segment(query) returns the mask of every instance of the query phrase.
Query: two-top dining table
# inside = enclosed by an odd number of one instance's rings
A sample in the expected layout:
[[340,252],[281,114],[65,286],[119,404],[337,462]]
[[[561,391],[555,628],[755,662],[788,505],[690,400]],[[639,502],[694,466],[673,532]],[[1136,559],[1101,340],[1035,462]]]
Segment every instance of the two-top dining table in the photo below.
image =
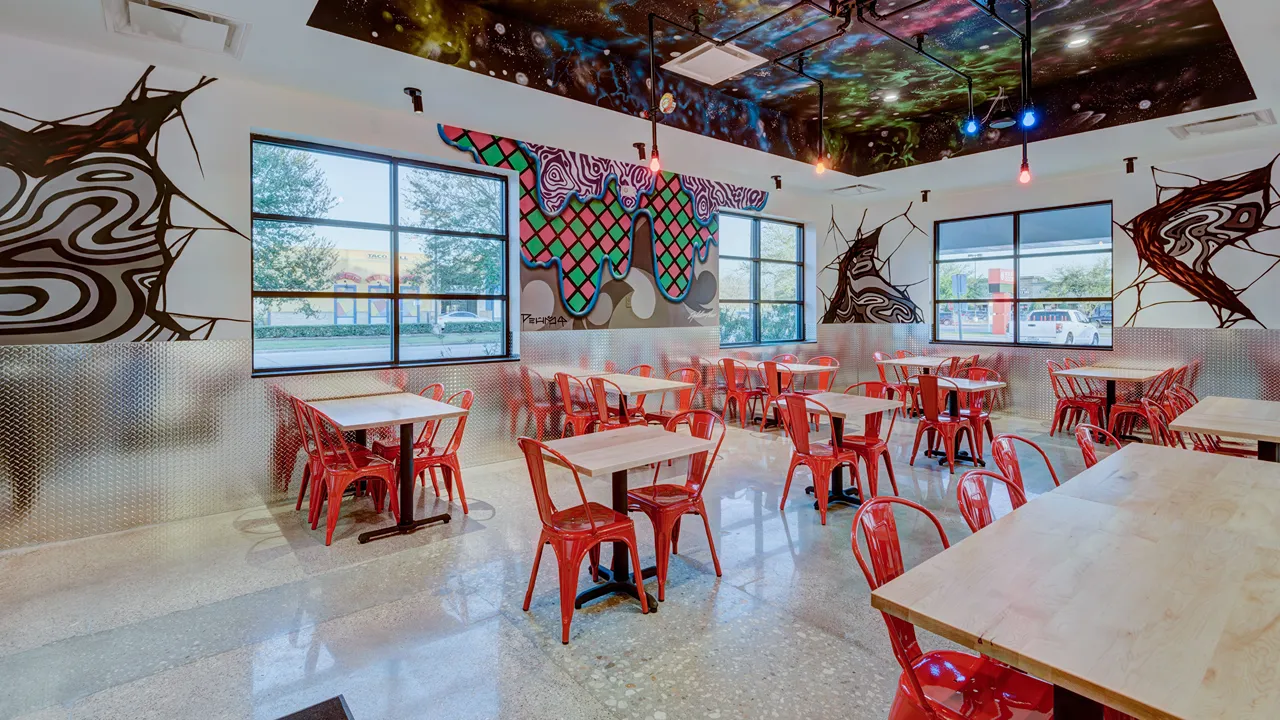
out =
[[[612,508],[617,512],[627,515],[628,470],[646,467],[716,449],[716,442],[651,426],[633,426],[624,428],[549,441],[546,445],[564,456],[580,474],[592,478],[610,476],[612,484]],[[579,609],[586,602],[612,594],[622,594],[638,599],[639,591],[629,565],[629,554],[625,543],[614,542],[611,569],[599,568],[599,576],[606,581],[578,594],[575,604]],[[653,595],[646,595],[650,612],[657,610],[658,604]],[[635,569],[644,577],[656,575],[656,568]],[[549,461],[559,464],[561,460],[551,455],[545,455]]]
[[[414,424],[466,416],[467,410],[415,394],[397,393],[306,401],[309,406],[327,416],[340,431],[356,431],[358,442],[365,444],[364,432],[371,428],[399,425],[399,445],[398,474],[400,515],[397,523],[387,527],[362,533],[357,537],[360,543],[394,535],[407,534],[426,524],[437,522],[449,522],[450,516],[446,513],[415,520],[413,496],[415,485],[414,460]],[[451,471],[444,467],[445,478],[449,481]]]
[[1192,408],[1181,414],[1170,423],[1170,428],[1176,431],[1222,436],[1258,441],[1258,459],[1270,462],[1280,462],[1280,402],[1210,396],[1201,399]]
[[1055,720],[1099,720],[1103,704],[1143,720],[1274,720],[1280,717],[1280,466],[1254,460],[1137,443],[1128,445],[1072,479],[874,590],[871,606],[1055,685]]
[[1152,381],[1162,373],[1167,371],[1170,367],[1156,368],[1121,368],[1102,366],[1088,366],[1086,367],[1066,368],[1053,372],[1056,377],[1083,380],[1105,381],[1104,425],[1109,421],[1111,410],[1116,402],[1116,388],[1118,382],[1135,383],[1143,383]]
[[[851,418],[862,418],[879,413],[901,408],[901,401],[841,393],[825,392],[806,396],[807,403],[813,409],[819,409],[818,402],[830,412],[833,436],[838,448],[843,446],[847,421]],[[845,488],[843,480],[843,466],[837,466],[832,470],[828,503],[840,503],[850,505],[858,505],[861,501],[857,488],[852,486]],[[815,490],[814,486],[808,486],[805,491],[812,494]],[[818,504],[815,500],[815,510]]]

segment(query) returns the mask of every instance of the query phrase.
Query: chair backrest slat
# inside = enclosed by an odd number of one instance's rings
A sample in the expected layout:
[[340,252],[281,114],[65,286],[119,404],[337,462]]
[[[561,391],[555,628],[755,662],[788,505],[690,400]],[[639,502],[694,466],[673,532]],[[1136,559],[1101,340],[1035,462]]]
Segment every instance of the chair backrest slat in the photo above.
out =
[[1095,437],[1101,438],[1104,444],[1109,444],[1118,449],[1121,445],[1120,441],[1105,429],[1091,424],[1083,423],[1077,425],[1075,432],[1077,443],[1081,451],[1086,468],[1091,468],[1099,462],[1095,441]]
[[1024,437],[1012,434],[1000,434],[994,438],[991,448],[993,458],[1002,475],[1016,485],[1025,493],[1025,484],[1020,463],[1018,457],[1015,443],[1020,442],[1031,447],[1041,456],[1050,475],[1055,487],[1060,486],[1060,481],[1053,466],[1046,453],[1039,445]]
[[1010,479],[996,473],[984,470],[972,470],[963,474],[957,485],[957,502],[962,515],[973,533],[994,523],[994,516],[986,484],[986,480],[1004,485],[1010,500],[1011,510],[1016,510],[1026,504],[1025,492],[1021,486]]
[[552,519],[557,510],[550,493],[546,472],[546,454],[555,457],[559,463],[570,470],[590,524],[593,530],[596,525],[577,470],[563,455],[537,440],[527,437],[519,437],[517,443],[524,455],[532,486],[539,518],[545,527],[552,528]]

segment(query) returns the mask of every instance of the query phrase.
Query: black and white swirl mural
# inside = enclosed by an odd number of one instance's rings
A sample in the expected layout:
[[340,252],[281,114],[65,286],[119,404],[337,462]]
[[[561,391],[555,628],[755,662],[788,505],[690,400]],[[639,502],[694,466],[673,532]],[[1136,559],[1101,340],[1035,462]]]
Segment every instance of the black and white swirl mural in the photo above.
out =
[[[836,222],[834,209],[825,242],[838,244],[836,258],[822,270],[836,272],[835,290],[826,297],[827,306],[822,319],[822,323],[923,323],[924,319],[920,310],[907,292],[910,287],[928,280],[927,274],[923,280],[904,285],[895,284],[892,280],[891,259],[906,241],[922,231],[909,217],[910,204],[906,211],[876,227],[864,231],[866,216],[865,212],[853,239],[847,238]],[[882,259],[880,252],[881,241],[891,242],[897,238],[894,248]]]
[[231,318],[208,317],[170,305],[165,287],[175,263],[199,232],[212,232],[244,238],[229,225],[203,209],[168,178],[156,155],[160,132],[174,120],[186,130],[198,163],[199,157],[181,108],[185,99],[214,81],[205,77],[186,90],[162,90],[148,86],[149,67],[119,105],[55,121],[40,121],[16,110],[0,108],[0,344],[39,344],[207,339],[217,323]]

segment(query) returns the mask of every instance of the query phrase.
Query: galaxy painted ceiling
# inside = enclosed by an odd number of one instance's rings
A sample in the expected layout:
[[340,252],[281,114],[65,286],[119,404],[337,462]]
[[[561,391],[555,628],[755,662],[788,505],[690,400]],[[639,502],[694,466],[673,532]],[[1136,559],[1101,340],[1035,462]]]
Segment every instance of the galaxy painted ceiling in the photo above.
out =
[[[649,117],[648,15],[651,11],[689,26],[695,9],[703,12],[702,31],[723,38],[794,4],[795,0],[720,0],[714,4],[670,0],[319,0],[308,25],[631,115]],[[1034,141],[1254,99],[1255,95],[1212,0],[1040,0],[1033,3],[1033,102],[1043,120],[1028,136]],[[825,82],[825,143],[835,168],[861,176],[1020,143],[1020,128],[984,129],[970,138],[959,129],[969,110],[964,81],[855,19],[839,38],[805,53],[807,73]],[[712,87],[659,69],[659,96],[671,93],[675,108],[659,116],[662,124],[810,163],[817,159],[818,99],[814,84],[767,64]],[[1020,41],[969,0],[880,0],[874,5],[882,27],[905,39],[923,35],[926,50],[973,76],[977,116],[984,121],[1019,109]],[[809,4],[735,41],[742,48],[772,59],[835,33],[842,21]],[[655,43],[659,65],[699,46],[703,40],[659,21]],[[1018,0],[996,0],[996,13],[1022,28],[1024,7]],[[870,0],[853,0],[869,10]]]

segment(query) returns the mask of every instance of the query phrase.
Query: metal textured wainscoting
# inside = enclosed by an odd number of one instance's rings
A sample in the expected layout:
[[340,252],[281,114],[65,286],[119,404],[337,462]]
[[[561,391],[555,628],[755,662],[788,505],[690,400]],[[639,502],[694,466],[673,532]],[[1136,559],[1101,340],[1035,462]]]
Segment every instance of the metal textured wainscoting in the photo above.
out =
[[[475,465],[516,458],[514,435],[534,432],[528,412],[519,407],[525,394],[518,363],[501,363],[259,379],[249,378],[250,342],[232,341],[0,347],[0,549],[87,536],[148,524],[242,508],[282,498],[286,482],[299,476],[299,441],[287,399],[289,394],[318,398],[385,391],[388,382],[401,382],[412,391],[439,381],[450,391],[469,387],[477,392],[462,448],[463,463]],[[1069,350],[1087,362],[1134,366],[1197,362],[1197,393],[1280,400],[1280,334],[1268,330],[1116,329],[1114,351]],[[818,342],[751,350],[754,358],[792,352],[804,358],[831,354],[842,362],[836,388],[878,377],[870,355],[875,349],[981,355],[1010,382],[999,409],[1018,415],[1047,421],[1054,405],[1044,362],[1068,354],[1066,348],[995,348],[929,344],[926,325],[821,325]],[[522,364],[600,367],[611,359],[623,370],[645,362],[662,371],[688,365],[692,357],[720,357],[717,327],[525,333],[522,338]]]

